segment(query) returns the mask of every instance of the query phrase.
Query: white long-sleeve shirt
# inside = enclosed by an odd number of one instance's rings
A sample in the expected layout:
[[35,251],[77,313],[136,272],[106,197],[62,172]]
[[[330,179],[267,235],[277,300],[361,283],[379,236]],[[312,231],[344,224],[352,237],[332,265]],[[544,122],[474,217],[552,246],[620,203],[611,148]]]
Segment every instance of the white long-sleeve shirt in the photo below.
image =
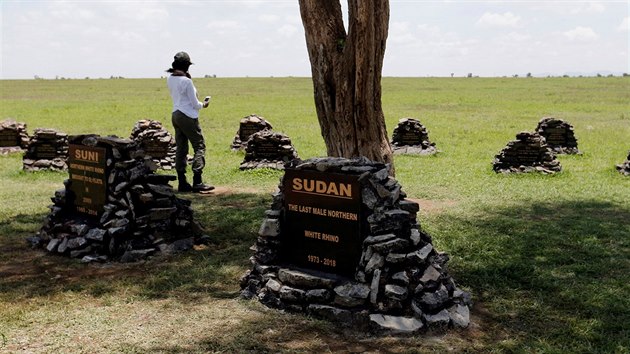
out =
[[197,119],[199,116],[199,111],[203,106],[202,102],[199,101],[197,97],[197,91],[191,79],[190,79],[185,76],[176,76],[170,75],[167,79],[167,83],[173,102],[173,112],[178,110],[190,118]]

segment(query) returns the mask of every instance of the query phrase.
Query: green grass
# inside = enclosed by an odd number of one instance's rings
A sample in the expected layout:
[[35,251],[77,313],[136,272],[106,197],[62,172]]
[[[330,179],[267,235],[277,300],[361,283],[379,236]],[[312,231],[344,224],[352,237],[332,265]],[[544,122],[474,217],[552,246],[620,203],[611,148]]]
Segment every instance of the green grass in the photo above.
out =
[[[211,108],[202,112],[201,121],[208,145],[205,179],[221,188],[215,195],[191,197],[196,216],[213,240],[208,246],[180,255],[155,258],[139,264],[85,265],[28,248],[23,239],[39,230],[54,191],[61,188],[67,173],[22,173],[20,155],[0,156],[0,301],[0,352],[31,352],[313,352],[342,351],[445,352],[551,352],[555,353],[630,352],[630,180],[615,171],[614,165],[623,162],[630,147],[630,80],[626,78],[460,78],[384,78],[383,103],[389,134],[400,117],[419,118],[442,153],[429,157],[395,156],[396,175],[409,197],[420,201],[419,223],[432,234],[435,247],[450,254],[450,272],[459,284],[474,294],[473,324],[469,330],[409,337],[372,336],[302,316],[279,313],[252,302],[237,300],[239,276],[249,267],[250,248],[281,173],[268,170],[238,171],[243,154],[228,150],[242,117],[254,113],[266,117],[276,129],[289,135],[302,159],[326,154],[315,113],[310,78],[250,78],[246,79],[194,79],[201,95],[212,94]],[[159,119],[170,130],[170,103],[164,80],[122,80],[0,81],[0,119],[11,117],[28,124],[29,134],[37,127],[54,127],[70,134],[93,133],[128,137],[135,122],[144,118]],[[553,176],[535,175],[505,176],[491,172],[492,158],[521,130],[533,130],[544,115],[565,119],[574,126],[582,156],[559,156],[564,171]]]

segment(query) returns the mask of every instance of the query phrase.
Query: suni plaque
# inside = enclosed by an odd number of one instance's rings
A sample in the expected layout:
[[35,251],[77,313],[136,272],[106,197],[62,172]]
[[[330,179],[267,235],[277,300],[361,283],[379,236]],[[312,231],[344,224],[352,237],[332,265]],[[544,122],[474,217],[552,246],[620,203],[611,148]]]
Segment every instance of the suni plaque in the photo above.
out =
[[71,182],[70,189],[75,195],[74,205],[77,212],[94,217],[100,215],[106,202],[107,189],[106,170],[106,148],[81,145],[70,144],[69,149],[69,173]]

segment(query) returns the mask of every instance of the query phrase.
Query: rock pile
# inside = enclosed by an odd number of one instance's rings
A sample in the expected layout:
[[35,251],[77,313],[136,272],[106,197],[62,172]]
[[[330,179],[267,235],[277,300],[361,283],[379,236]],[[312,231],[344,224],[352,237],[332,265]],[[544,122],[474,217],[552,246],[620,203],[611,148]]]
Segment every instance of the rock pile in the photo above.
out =
[[547,145],[544,138],[538,134],[524,131],[516,135],[517,140],[509,142],[505,148],[496,156],[493,162],[493,170],[498,173],[514,173],[539,172],[547,174],[551,174],[561,171],[561,166],[554,153]]
[[262,224],[256,244],[252,248],[254,254],[250,259],[253,267],[241,278],[242,298],[256,298],[267,306],[297,312],[301,312],[340,323],[344,325],[412,333],[425,329],[465,328],[469,325],[470,294],[460,289],[447,271],[448,255],[433,248],[431,236],[422,230],[417,221],[418,204],[407,199],[398,182],[390,176],[388,166],[362,158],[349,159],[337,158],[316,158],[304,161],[294,160],[286,168],[357,176],[360,184],[362,209],[360,220],[364,234],[362,244],[358,244],[361,254],[353,278],[296,267],[283,261],[281,254],[283,239],[302,235],[286,235],[284,216],[286,212],[282,181]]
[[394,154],[410,154],[431,155],[437,153],[438,151],[435,146],[435,143],[430,142],[427,129],[417,120],[413,118],[401,118],[393,133],[391,143]]
[[63,171],[67,170],[68,148],[68,134],[52,129],[39,128],[34,130],[34,135],[31,137],[28,148],[23,157],[23,169],[27,171],[50,170]]
[[289,137],[281,133],[274,132],[270,130],[264,130],[257,133],[252,134],[247,141],[244,160],[240,166],[241,170],[260,168],[284,169],[284,164],[292,160],[298,158],[297,152],[293,146]]
[[578,148],[577,139],[575,138],[574,129],[572,125],[562,120],[551,117],[545,117],[540,120],[536,129],[536,132],[545,138],[548,146],[557,154],[580,154]]
[[29,139],[26,128],[26,124],[18,122],[12,119],[8,119],[0,122],[0,154],[6,154],[16,152],[20,152],[28,147]]
[[[173,252],[191,248],[194,242],[208,237],[201,235],[201,226],[194,220],[190,202],[176,197],[170,183],[176,176],[154,174],[157,165],[129,139],[88,135],[71,137],[71,142],[81,147],[105,148],[107,152],[105,167],[101,179],[96,173],[81,175],[80,170],[99,171],[70,161],[70,178],[64,181],[65,188],[56,191],[52,200],[53,204],[43,226],[37,235],[29,239],[32,244],[43,246],[50,252],[81,259],[85,262],[113,260],[128,262],[144,258],[158,251]],[[96,204],[100,191],[104,193],[102,208],[94,204],[95,212],[81,212],[80,200],[86,197],[82,190],[75,191],[72,184],[79,184],[89,178],[90,184],[89,203]]]
[[247,142],[251,135],[258,132],[266,130],[272,130],[273,128],[271,124],[264,118],[254,114],[252,114],[240,120],[239,130],[237,131],[233,141],[231,145],[231,150],[245,150]]
[[624,163],[617,165],[616,166],[616,167],[618,171],[626,176],[630,176],[630,151],[629,151],[627,159]]
[[130,139],[136,142],[140,148],[144,150],[147,156],[151,156],[154,162],[161,168],[165,170],[170,170],[174,168],[175,164],[176,143],[173,137],[163,126],[161,122],[154,120],[145,119],[137,121],[134,126],[131,133]]

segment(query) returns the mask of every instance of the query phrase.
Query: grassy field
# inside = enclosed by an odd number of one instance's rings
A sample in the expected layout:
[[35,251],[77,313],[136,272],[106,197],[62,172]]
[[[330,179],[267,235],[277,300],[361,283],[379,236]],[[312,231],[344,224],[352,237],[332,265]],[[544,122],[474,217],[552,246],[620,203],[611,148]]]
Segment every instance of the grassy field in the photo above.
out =
[[[121,352],[125,353],[252,352],[474,352],[630,353],[630,179],[616,172],[614,166],[624,161],[630,148],[630,78],[384,78],[383,105],[390,135],[399,118],[415,117],[425,125],[441,153],[431,157],[395,156],[397,177],[409,197],[418,200],[422,208],[418,221],[433,237],[436,248],[451,254],[450,271],[456,281],[473,294],[472,326],[466,330],[407,337],[365,334],[299,315],[279,313],[254,302],[238,300],[238,279],[248,267],[249,250],[281,173],[267,170],[241,172],[237,169],[244,155],[228,150],[242,117],[255,113],[268,119],[276,129],[289,135],[302,159],[326,154],[315,113],[310,78],[247,78],[239,79],[194,79],[201,96],[212,94],[211,108],[202,112],[201,120],[208,146],[205,178],[219,188],[212,196],[191,196],[197,219],[206,227],[213,243],[181,255],[155,258],[138,264],[85,265],[29,248],[23,239],[39,230],[55,190],[61,188],[67,173],[22,173],[20,155],[0,156],[0,352]],[[136,120],[146,118],[161,120],[170,130],[170,102],[164,80],[120,80],[0,81],[0,120],[11,117],[28,124],[29,134],[37,127],[57,128],[70,134],[91,133],[128,137]],[[508,176],[492,173],[492,158],[521,130],[533,130],[544,115],[565,119],[574,126],[582,156],[559,156],[564,171],[553,176],[535,175]]]

